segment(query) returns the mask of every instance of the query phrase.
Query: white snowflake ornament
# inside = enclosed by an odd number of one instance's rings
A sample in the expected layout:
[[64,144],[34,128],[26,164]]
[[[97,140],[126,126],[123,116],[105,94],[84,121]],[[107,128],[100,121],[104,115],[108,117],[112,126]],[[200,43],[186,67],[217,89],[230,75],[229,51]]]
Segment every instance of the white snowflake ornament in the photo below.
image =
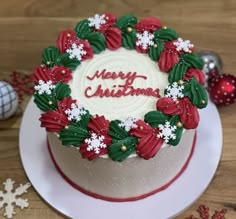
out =
[[99,30],[101,26],[102,25],[106,23],[105,16],[104,14],[102,15],[95,14],[94,17],[92,17],[88,18],[89,24],[90,27],[94,27],[95,29]]
[[105,137],[102,135],[97,135],[96,133],[92,133],[90,138],[85,139],[85,143],[87,143],[88,144],[87,151],[94,151],[95,154],[99,154],[100,153],[100,149],[103,148],[107,148],[107,146],[104,142]]
[[189,53],[191,52],[191,48],[195,47],[194,46],[189,40],[185,40],[185,42],[182,38],[178,38],[176,42],[172,43],[176,46],[176,50],[179,51],[183,51]]
[[52,84],[52,81],[50,80],[46,82],[42,81],[44,80],[39,80],[39,84],[34,87],[35,90],[39,92],[37,93],[41,95],[45,93],[49,95],[51,94],[53,89],[55,89],[56,86]]
[[131,128],[136,128],[138,127],[136,123],[138,120],[136,118],[130,117],[125,118],[127,119],[121,120],[121,124],[120,122],[119,127],[121,127],[125,128],[126,131],[130,131]]
[[166,143],[167,143],[171,140],[177,139],[176,138],[176,137],[175,133],[174,133],[177,128],[176,126],[172,126],[171,127],[170,122],[167,121],[166,120],[164,125],[162,124],[161,123],[158,127],[160,131],[158,135],[156,136],[159,138],[163,138],[165,142]]
[[[19,187],[14,190],[16,191],[12,191],[14,187],[13,186],[15,182],[11,179],[9,178],[3,183],[4,185],[4,192],[2,191],[0,191],[0,208],[3,208],[5,205],[5,211],[4,216],[7,218],[11,218],[16,214],[14,210],[14,207],[17,206],[23,209],[29,206],[28,200],[26,199],[22,199],[17,196],[19,196],[27,192],[27,189],[32,185],[29,183],[27,183],[23,185],[21,183]],[[13,205],[14,203],[15,205],[15,206]]]
[[182,85],[180,85],[176,82],[173,83],[169,85],[168,86],[166,90],[166,95],[164,96],[172,98],[175,102],[178,98],[183,98],[184,96],[183,92],[184,88],[184,86]]
[[72,44],[71,48],[70,48],[65,51],[69,54],[69,58],[71,59],[75,59],[74,58],[80,61],[81,61],[83,56],[87,54],[87,53],[84,49],[84,45],[82,43],[78,45],[76,43],[72,43]]
[[149,31],[145,31],[142,33],[137,33],[136,35],[138,40],[136,41],[136,45],[139,46],[140,46],[144,49],[146,49],[150,46],[154,45],[154,40],[153,42],[154,36],[153,34],[148,32]]
[[87,113],[83,106],[77,106],[76,104],[72,103],[71,105],[71,109],[69,109],[65,110],[65,114],[68,116],[68,120],[70,121],[75,120],[75,121],[79,121],[81,120],[81,116],[86,114]]

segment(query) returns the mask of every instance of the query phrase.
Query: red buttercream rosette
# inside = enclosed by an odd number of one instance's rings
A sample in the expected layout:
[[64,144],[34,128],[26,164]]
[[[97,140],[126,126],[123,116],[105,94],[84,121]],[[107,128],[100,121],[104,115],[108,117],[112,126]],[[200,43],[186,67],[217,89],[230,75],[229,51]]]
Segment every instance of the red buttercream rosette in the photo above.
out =
[[108,135],[109,131],[109,121],[104,118],[106,117],[95,115],[97,116],[91,118],[89,125],[88,123],[88,128],[90,133],[90,137],[86,139],[85,140],[81,145],[80,148],[80,154],[81,152],[83,158],[87,158],[88,160],[92,160],[100,156],[108,153],[108,151],[107,147],[111,145],[112,142],[112,138]]
[[153,34],[155,31],[162,28],[161,22],[156,18],[152,17],[150,17],[139,21],[134,27],[138,34],[138,35],[142,36],[142,37],[141,41],[144,43],[137,43],[141,40],[137,38],[136,41],[136,50],[141,53],[147,53],[149,49],[149,44],[146,45],[148,46],[144,46],[145,43],[148,43],[147,40],[149,37],[149,42],[153,42],[154,35]]
[[64,83],[68,83],[72,78],[72,72],[70,69],[63,66],[53,66],[53,68],[49,69],[45,67],[47,66],[41,65],[34,70],[34,83],[37,85],[39,81],[39,80],[48,81],[52,81],[52,84],[55,84],[59,82]]
[[71,98],[65,98],[62,100],[57,102],[58,106],[58,109],[54,111],[51,111],[49,110],[42,114],[39,120],[41,121],[41,127],[45,127],[48,132],[60,132],[62,129],[71,124],[71,121],[69,121],[67,116],[64,111],[70,108],[72,103],[76,103],[76,100],[72,100]]
[[157,154],[161,147],[164,141],[163,139],[157,137],[158,133],[159,133],[159,129],[155,128],[153,128],[142,120],[140,120],[136,122],[137,127],[130,130],[130,134],[139,138],[138,145],[137,143],[136,150],[137,154],[141,157],[147,160],[153,157]]
[[186,72],[184,78],[184,80],[188,81],[192,79],[191,78],[195,77],[195,78],[200,84],[204,85],[205,81],[205,77],[204,73],[200,70],[195,68],[189,68]]
[[88,42],[84,40],[82,40],[76,37],[76,33],[72,30],[65,30],[67,31],[63,31],[59,36],[57,40],[57,46],[61,53],[62,54],[66,53],[69,50],[73,48],[73,45],[79,46],[82,45],[83,49],[86,53],[87,54],[82,55],[82,60],[79,61],[85,61],[83,60],[89,59],[93,57],[93,50]]
[[198,126],[199,120],[199,114],[196,106],[192,105],[188,97],[184,97],[184,98],[177,101],[175,101],[171,98],[165,97],[158,100],[156,105],[157,109],[167,115],[173,116],[175,115],[179,115],[180,119],[180,121],[184,124],[184,128],[189,129],[194,129]]

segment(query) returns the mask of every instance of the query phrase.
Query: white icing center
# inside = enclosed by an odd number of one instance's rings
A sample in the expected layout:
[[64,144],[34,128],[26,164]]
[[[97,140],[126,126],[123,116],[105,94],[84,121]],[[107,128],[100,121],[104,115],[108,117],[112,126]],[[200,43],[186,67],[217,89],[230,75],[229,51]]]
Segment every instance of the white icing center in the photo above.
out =
[[[92,115],[98,114],[99,115],[104,115],[108,120],[120,119],[124,119],[130,116],[139,119],[143,119],[145,114],[149,111],[156,109],[156,103],[158,98],[154,96],[147,96],[143,95],[131,96],[132,95],[116,97],[102,97],[94,96],[89,98],[85,96],[85,92],[86,88],[91,87],[91,89],[86,92],[90,95],[95,93],[100,84],[103,90],[108,89],[111,91],[113,88],[116,92],[119,88],[118,86],[127,84],[127,79],[123,79],[119,77],[115,79],[103,79],[100,77],[93,77],[98,70],[100,74],[105,68],[107,73],[108,72],[124,73],[126,76],[129,72],[133,73],[136,72],[139,77],[136,77],[131,84],[135,89],[140,88],[144,89],[151,88],[154,90],[158,88],[161,96],[164,96],[164,90],[168,84],[168,74],[164,73],[159,70],[158,63],[154,61],[146,54],[141,54],[133,50],[129,50],[122,48],[115,51],[106,50],[98,55],[94,55],[93,59],[84,61],[81,63],[73,73],[73,79],[69,84],[72,90],[71,97],[78,100],[78,104],[82,104]],[[94,78],[90,80],[86,77]]]

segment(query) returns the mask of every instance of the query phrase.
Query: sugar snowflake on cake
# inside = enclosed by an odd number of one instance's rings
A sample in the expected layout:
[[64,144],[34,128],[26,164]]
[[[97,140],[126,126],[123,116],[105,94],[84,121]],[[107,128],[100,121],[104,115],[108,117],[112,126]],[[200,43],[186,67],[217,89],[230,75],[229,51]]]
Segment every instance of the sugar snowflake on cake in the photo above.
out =
[[167,143],[171,140],[177,139],[176,138],[176,137],[175,133],[174,133],[177,128],[176,126],[171,126],[169,121],[165,121],[165,122],[164,126],[163,124],[160,124],[158,127],[160,131],[158,135],[156,136],[159,138],[163,138],[165,142],[166,143]]
[[93,27],[98,30],[98,28],[99,30],[101,26],[106,23],[105,17],[104,13],[103,15],[94,14],[96,15],[93,17],[88,18],[90,28],[91,27]]
[[183,98],[184,96],[183,92],[184,88],[184,86],[182,85],[180,85],[176,82],[173,83],[168,85],[168,87],[167,87],[165,96],[168,97],[172,98],[175,102],[178,98]]
[[119,127],[121,127],[125,128],[126,131],[130,131],[131,128],[136,128],[138,127],[136,123],[138,120],[136,118],[130,117],[125,118],[127,119],[121,120],[121,124],[120,122]]
[[191,52],[191,48],[195,47],[194,46],[189,40],[185,40],[185,42],[182,38],[178,38],[176,42],[172,43],[176,46],[176,50],[179,51],[183,51],[188,53]]
[[147,49],[150,46],[154,45],[154,40],[153,42],[154,36],[153,34],[148,32],[149,31],[145,31],[142,33],[138,33],[136,34],[137,38],[136,44],[137,46],[141,46],[143,49]]
[[100,153],[100,149],[102,148],[106,148],[107,146],[104,142],[105,137],[102,135],[97,135],[96,133],[92,133],[90,138],[85,139],[85,143],[87,143],[88,144],[87,149],[87,151],[94,151],[95,154],[99,154]]
[[5,205],[5,209],[4,216],[7,218],[12,218],[15,213],[14,208],[16,206],[21,207],[19,208],[23,209],[29,206],[28,200],[26,199],[24,199],[17,197],[27,192],[27,189],[32,185],[29,183],[23,184],[25,185],[20,184],[20,186],[13,191],[14,186],[13,186],[15,182],[11,179],[9,178],[3,183],[4,185],[4,191],[0,191],[0,208],[3,208]]
[[78,45],[76,43],[72,43],[72,44],[71,48],[70,48],[65,51],[69,54],[69,58],[71,59],[75,59],[74,58],[80,61],[81,61],[83,56],[87,54],[87,53],[84,49],[84,45],[82,43]]
[[66,108],[65,113],[68,117],[69,122],[70,121],[75,120],[75,121],[79,121],[81,120],[81,116],[86,114],[87,113],[83,106],[77,106],[77,105],[73,103],[72,102],[71,107],[70,109],[67,109]]
[[52,81],[50,80],[46,82],[42,81],[44,80],[39,80],[39,84],[34,87],[35,90],[39,92],[37,93],[40,94],[40,95],[45,93],[49,95],[53,92],[52,91],[56,86],[52,84]]

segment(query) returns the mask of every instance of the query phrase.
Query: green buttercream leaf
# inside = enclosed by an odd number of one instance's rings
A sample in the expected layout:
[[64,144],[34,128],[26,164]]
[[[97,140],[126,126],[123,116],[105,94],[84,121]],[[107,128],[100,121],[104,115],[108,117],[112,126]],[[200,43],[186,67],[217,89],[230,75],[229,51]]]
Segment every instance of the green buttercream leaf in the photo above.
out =
[[132,27],[132,28],[136,25],[138,21],[136,17],[132,15],[126,15],[121,17],[120,17],[117,21],[115,25],[115,27],[116,27],[122,30],[122,32],[125,32],[126,31],[128,27]]
[[[41,94],[41,95],[37,93],[34,94],[34,101],[38,108],[42,110],[42,111],[53,110],[57,109],[57,102],[58,100],[62,100],[65,97],[70,97],[71,90],[69,86],[60,82],[58,83],[57,83],[55,88],[50,95],[46,94]],[[50,105],[49,103],[50,101]]]
[[[57,102],[55,98],[52,98],[51,94],[50,96],[46,94],[43,94],[41,95],[37,93],[35,93],[34,96],[34,102],[40,110],[44,111],[45,113],[48,110],[56,110],[57,108]],[[50,101],[53,104],[49,104]]]
[[[178,126],[175,132],[176,138],[176,139],[171,140],[167,143],[174,146],[176,146],[178,144],[182,136],[183,131],[183,127],[178,128]],[[176,126],[178,122],[180,122],[179,116],[173,116],[169,121],[171,126]]]
[[185,83],[184,86],[184,90],[183,92],[185,96],[188,96],[191,101],[191,103],[201,109],[201,108],[205,108],[208,102],[208,98],[206,90],[195,78],[194,76],[190,81]]
[[76,32],[76,36],[81,39],[86,39],[86,36],[92,32],[93,32],[93,29],[89,26],[89,22],[86,18],[85,20],[80,21],[76,26],[74,30]]
[[68,128],[64,128],[60,133],[60,137],[59,138],[62,142],[62,144],[66,146],[70,146],[72,145],[78,147],[82,144],[85,139],[89,137],[89,134],[87,130],[80,127],[75,124],[71,124]]
[[60,50],[55,47],[50,47],[46,48],[43,52],[42,57],[42,62],[47,68],[51,68],[52,67],[56,64],[57,60],[57,59],[60,55]]
[[166,29],[161,29],[157,30],[154,34],[154,39],[158,39],[164,41],[169,41],[177,39],[179,36],[174,29],[168,28]]
[[89,41],[90,45],[92,48],[95,54],[98,54],[105,50],[106,47],[105,38],[101,33],[95,32],[93,32],[89,34],[86,37],[86,39]]
[[87,126],[90,121],[91,116],[88,110],[85,111],[88,112],[84,115],[82,115],[80,121],[74,123],[76,124],[76,125],[84,129],[87,129]]
[[148,124],[154,128],[156,128],[161,124],[165,123],[166,120],[169,120],[170,117],[166,115],[159,111],[151,111],[146,114],[145,113],[144,120],[144,121],[148,123]]
[[159,40],[156,40],[155,43],[157,45],[156,49],[154,46],[151,46],[148,52],[149,57],[153,60],[156,61],[158,60],[161,53],[164,49],[163,43]]
[[126,130],[118,125],[122,122],[118,120],[115,120],[110,122],[110,125],[109,130],[110,128],[109,134],[112,138],[112,141],[113,143],[123,139],[127,137],[129,136],[127,135],[129,135],[127,131],[124,131]]
[[122,33],[122,46],[127,49],[131,50],[135,48],[136,44],[136,31],[134,30],[131,31],[133,32],[126,32]]
[[182,61],[180,61],[180,62],[174,65],[174,66],[169,73],[168,80],[171,83],[176,82],[180,80],[183,80],[184,76],[186,72],[189,67],[189,66],[186,62]]
[[[138,138],[134,137],[128,137],[126,138],[115,143],[114,143],[108,147],[108,152],[109,156],[112,160],[121,162],[127,158],[130,155],[135,152],[135,148],[138,141]],[[121,150],[121,147],[124,146],[126,147],[126,150],[124,151]]]
[[191,66],[191,67],[196,68],[201,70],[203,69],[203,65],[204,65],[203,61],[198,55],[193,53],[188,53],[190,54],[183,54],[178,57],[181,57],[179,58],[183,60]]
[[69,54],[66,53],[62,55],[57,58],[57,62],[56,64],[60,66],[62,65],[63,66],[71,69],[72,71],[76,69],[79,64],[80,66],[80,62],[79,60],[74,58],[72,59],[69,58]]

